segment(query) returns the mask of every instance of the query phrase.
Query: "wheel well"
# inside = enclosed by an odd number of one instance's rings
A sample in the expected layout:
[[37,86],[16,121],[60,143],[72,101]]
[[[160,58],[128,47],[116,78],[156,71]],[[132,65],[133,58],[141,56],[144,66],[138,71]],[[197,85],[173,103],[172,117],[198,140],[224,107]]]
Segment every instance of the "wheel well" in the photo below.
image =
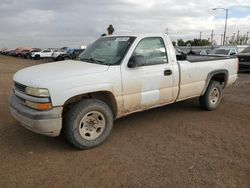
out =
[[217,70],[215,71],[214,71],[208,74],[208,75],[205,86],[201,94],[202,96],[205,93],[209,84],[212,80],[214,81],[218,81],[222,86],[222,88],[225,88],[226,85],[228,80],[228,71],[226,70]]
[[214,75],[213,75],[210,80],[211,81],[212,80],[220,82],[220,83],[222,86],[224,88],[226,84],[227,80],[227,75],[224,73],[218,73]]
[[63,106],[63,111],[62,115],[64,116],[65,113],[76,103],[82,100],[89,99],[98,99],[106,103],[111,109],[114,115],[114,117],[116,117],[117,111],[117,104],[114,96],[111,92],[105,91],[99,91],[101,92],[96,92],[84,94],[79,95],[72,97],[65,102]]

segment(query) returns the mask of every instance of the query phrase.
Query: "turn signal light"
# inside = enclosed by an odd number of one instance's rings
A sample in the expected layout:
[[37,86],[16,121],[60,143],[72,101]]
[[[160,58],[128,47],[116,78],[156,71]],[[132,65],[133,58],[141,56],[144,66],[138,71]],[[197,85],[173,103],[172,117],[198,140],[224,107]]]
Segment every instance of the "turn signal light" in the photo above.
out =
[[50,103],[36,103],[28,101],[26,101],[26,105],[34,109],[41,110],[48,110],[52,108],[52,104]]

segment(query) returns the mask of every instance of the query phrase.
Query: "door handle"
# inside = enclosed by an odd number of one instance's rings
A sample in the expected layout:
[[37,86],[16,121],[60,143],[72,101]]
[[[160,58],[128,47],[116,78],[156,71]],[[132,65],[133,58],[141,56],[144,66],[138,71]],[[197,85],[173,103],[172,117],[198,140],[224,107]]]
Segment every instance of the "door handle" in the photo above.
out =
[[172,75],[172,70],[164,70],[164,76],[167,76]]

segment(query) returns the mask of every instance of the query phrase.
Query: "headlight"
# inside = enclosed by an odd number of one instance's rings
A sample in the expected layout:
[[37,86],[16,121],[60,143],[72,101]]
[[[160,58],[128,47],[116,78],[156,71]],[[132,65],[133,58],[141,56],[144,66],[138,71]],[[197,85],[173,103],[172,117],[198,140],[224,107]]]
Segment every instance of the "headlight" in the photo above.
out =
[[49,96],[49,91],[47,89],[43,89],[30,87],[26,87],[25,92],[26,94],[39,97],[49,97],[50,95]]

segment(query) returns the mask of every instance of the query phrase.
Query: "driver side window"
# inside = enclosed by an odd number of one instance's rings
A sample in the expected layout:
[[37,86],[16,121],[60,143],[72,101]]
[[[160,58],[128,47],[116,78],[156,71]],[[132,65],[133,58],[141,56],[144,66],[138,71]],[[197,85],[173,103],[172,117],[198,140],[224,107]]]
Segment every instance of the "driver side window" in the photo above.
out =
[[132,56],[140,56],[144,58],[145,65],[153,65],[167,63],[167,55],[164,43],[162,38],[158,37],[148,37],[150,38],[145,38],[140,41],[133,53]]

